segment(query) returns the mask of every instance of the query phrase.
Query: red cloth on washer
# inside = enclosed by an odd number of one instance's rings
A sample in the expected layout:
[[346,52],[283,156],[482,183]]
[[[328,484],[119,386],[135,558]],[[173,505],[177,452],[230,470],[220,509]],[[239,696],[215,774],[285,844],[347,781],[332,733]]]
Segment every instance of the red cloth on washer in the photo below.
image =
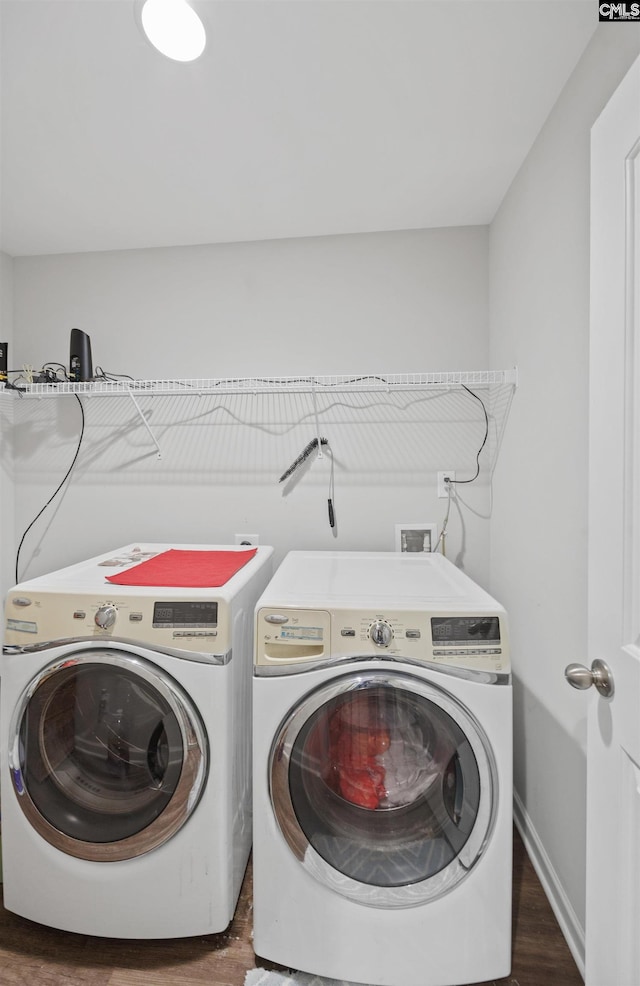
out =
[[248,562],[256,555],[258,548],[244,551],[195,550],[170,549],[142,562],[123,572],[106,577],[108,582],[117,585],[197,588],[220,587],[228,581]]

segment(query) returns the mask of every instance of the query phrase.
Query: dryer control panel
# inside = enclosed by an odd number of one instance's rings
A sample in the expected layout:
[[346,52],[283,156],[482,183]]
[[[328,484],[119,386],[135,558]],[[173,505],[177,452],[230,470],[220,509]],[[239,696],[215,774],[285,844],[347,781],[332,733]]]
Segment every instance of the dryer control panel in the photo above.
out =
[[256,625],[256,665],[285,671],[289,665],[317,663],[352,657],[382,657],[419,663],[432,663],[504,675],[511,671],[505,611],[450,613],[441,611],[381,612],[370,610],[307,610],[288,607],[277,609],[266,608],[258,609]]

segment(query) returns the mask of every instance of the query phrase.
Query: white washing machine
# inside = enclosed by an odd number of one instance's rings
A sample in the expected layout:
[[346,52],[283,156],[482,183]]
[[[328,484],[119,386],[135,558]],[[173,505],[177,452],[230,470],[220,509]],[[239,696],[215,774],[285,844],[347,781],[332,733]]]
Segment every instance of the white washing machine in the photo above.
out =
[[[251,845],[251,681],[254,607],[272,572],[272,547],[246,550],[222,545],[130,545],[16,586],[7,595],[0,713],[4,903],[9,910],[45,925],[88,935],[148,939],[201,935],[225,930],[233,916]],[[173,567],[188,554],[189,571],[224,562],[227,581],[217,588],[184,587],[186,579]],[[114,585],[106,577],[122,578],[162,584]],[[142,566],[157,566],[150,577]]]
[[371,552],[293,552],[288,554],[257,604],[254,682],[254,949],[258,956],[313,974],[380,986],[450,986],[508,976],[511,962],[512,793],[512,697],[507,624],[504,609],[443,556]]

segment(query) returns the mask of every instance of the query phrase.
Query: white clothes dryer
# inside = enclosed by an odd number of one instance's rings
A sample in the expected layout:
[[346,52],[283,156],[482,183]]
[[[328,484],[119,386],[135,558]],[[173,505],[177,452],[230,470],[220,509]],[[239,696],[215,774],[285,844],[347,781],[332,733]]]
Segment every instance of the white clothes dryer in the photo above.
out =
[[[9,910],[42,924],[73,932],[107,937],[150,939],[200,935],[223,931],[233,917],[251,845],[251,680],[254,608],[272,573],[272,548],[260,546],[254,553],[230,554],[246,550],[223,545],[130,545],[18,585],[8,593],[1,684],[1,774],[4,904]],[[106,576],[127,577],[143,561],[164,564],[166,557],[203,551],[226,560],[236,572],[216,588],[190,588],[169,573],[161,585],[113,585]]]
[[511,962],[512,795],[512,699],[507,622],[504,609],[443,556],[372,552],[293,552],[287,555],[257,604],[254,680],[254,948],[258,956],[313,974],[380,986],[450,986],[507,977]]

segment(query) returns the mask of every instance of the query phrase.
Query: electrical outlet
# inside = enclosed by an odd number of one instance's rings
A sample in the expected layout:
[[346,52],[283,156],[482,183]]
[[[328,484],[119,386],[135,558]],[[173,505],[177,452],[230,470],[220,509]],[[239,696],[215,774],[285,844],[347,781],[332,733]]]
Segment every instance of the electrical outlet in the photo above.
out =
[[437,496],[440,498],[449,497],[449,484],[446,480],[455,480],[455,470],[444,470],[437,473]]
[[255,546],[259,545],[259,534],[247,534],[235,533],[235,545],[251,546]]

